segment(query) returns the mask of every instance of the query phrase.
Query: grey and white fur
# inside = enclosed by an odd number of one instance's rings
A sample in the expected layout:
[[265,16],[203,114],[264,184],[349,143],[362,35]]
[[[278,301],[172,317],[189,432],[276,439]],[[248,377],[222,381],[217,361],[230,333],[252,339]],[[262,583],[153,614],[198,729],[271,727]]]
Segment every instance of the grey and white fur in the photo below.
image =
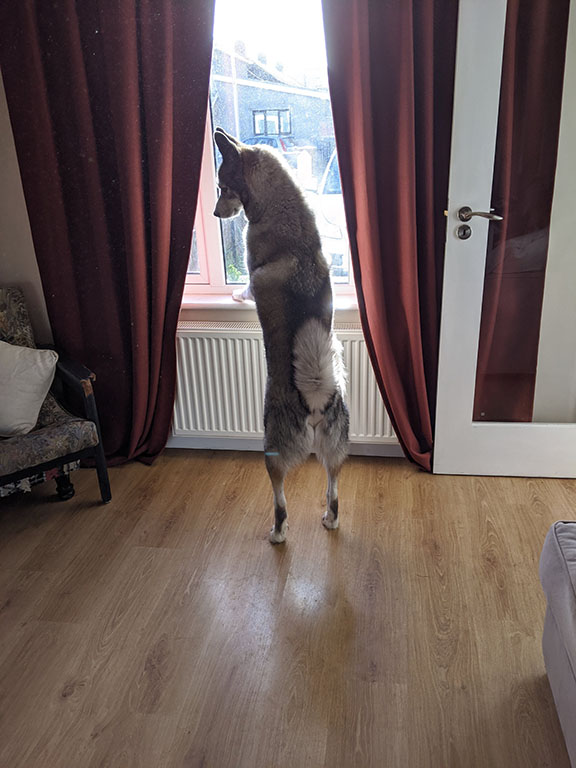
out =
[[249,284],[240,298],[254,298],[263,333],[268,373],[264,411],[265,459],[274,494],[275,518],[269,541],[280,544],[286,540],[287,518],[284,479],[290,469],[305,461],[313,450],[326,469],[328,478],[327,507],[322,522],[327,529],[338,528],[338,475],[347,455],[349,418],[344,400],[345,375],[340,344],[333,331],[333,299],[328,265],[322,253],[320,238],[313,214],[288,167],[277,153],[265,146],[246,146],[219,128],[213,137],[223,157],[218,173],[220,193],[214,214],[222,218],[234,217],[243,209],[247,218],[246,243]]

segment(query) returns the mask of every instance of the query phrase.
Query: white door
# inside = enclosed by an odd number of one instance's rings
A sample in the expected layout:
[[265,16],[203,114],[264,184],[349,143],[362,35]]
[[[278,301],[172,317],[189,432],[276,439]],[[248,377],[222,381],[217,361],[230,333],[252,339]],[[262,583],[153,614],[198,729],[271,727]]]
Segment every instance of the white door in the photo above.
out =
[[[502,75],[507,9],[507,0],[460,0],[458,39],[440,349],[434,468],[435,473],[458,474],[576,477],[576,0],[563,22],[567,56],[564,63],[562,30],[550,38],[549,51],[541,51],[546,25],[536,17],[515,34],[516,56]],[[507,87],[503,105],[515,115],[503,126],[499,125],[500,86]],[[494,221],[460,212],[465,207],[472,211],[504,215],[504,221]],[[536,57],[546,64],[542,81],[533,69]],[[491,211],[496,192],[500,195],[502,210]],[[514,3],[520,15],[524,7],[537,4]],[[538,201],[550,198],[550,210],[541,218],[547,204]]]

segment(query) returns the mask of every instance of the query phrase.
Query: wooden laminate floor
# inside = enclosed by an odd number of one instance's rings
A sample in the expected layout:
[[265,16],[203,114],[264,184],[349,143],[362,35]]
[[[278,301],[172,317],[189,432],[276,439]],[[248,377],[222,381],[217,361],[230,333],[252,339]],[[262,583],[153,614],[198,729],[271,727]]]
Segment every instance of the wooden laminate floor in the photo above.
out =
[[134,464],[110,470],[114,502],[99,506],[95,471],[76,472],[77,497],[67,503],[51,503],[52,483],[39,487],[30,496],[0,501],[0,768],[201,768],[495,768],[568,767],[568,761],[540,654],[544,607],[538,576],[538,560],[545,534],[553,520],[575,518],[576,481],[437,477],[423,474],[401,459],[351,458],[342,473],[340,498],[341,529],[330,533],[320,525],[324,492],[323,471],[313,460],[291,475],[287,487],[290,526],[288,543],[273,548],[266,539],[271,520],[271,494],[260,454],[168,451],[152,468]]

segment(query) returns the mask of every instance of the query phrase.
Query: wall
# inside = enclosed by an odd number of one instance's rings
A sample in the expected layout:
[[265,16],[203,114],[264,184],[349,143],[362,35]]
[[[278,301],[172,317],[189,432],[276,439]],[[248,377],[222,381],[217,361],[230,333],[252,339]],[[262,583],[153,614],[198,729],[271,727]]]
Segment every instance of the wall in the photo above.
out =
[[10,123],[3,83],[0,75],[0,167],[2,171],[0,177],[0,285],[20,285],[24,290],[37,342],[42,343],[51,343],[52,337],[33,244],[17,159],[13,135]]

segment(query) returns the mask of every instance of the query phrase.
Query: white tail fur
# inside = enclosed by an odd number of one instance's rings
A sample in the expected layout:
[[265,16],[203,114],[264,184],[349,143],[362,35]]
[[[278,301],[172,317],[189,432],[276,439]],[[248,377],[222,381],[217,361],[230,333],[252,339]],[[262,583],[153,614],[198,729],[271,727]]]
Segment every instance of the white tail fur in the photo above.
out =
[[343,396],[345,383],[344,370],[342,359],[342,346],[334,334],[327,330],[318,319],[312,318],[301,326],[295,337],[293,352],[294,360],[295,383],[312,413],[322,411],[335,391],[339,391]]

